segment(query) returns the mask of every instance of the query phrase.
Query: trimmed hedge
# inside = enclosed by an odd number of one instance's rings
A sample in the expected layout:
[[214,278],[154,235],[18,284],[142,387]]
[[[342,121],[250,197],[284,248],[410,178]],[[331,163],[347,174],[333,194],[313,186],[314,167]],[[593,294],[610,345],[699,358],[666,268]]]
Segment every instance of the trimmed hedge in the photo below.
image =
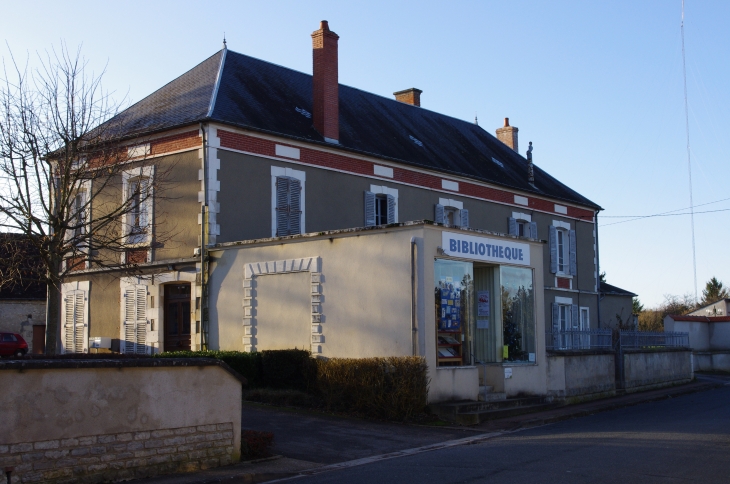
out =
[[328,409],[360,413],[372,417],[393,420],[406,420],[424,411],[427,404],[428,381],[426,360],[420,357],[385,357],[360,359],[336,358],[325,360],[317,360],[317,391]]
[[[351,358],[313,359],[309,351],[295,349],[291,350],[272,350],[248,353],[232,351],[186,351],[162,353],[154,356],[159,358],[172,357],[203,357],[220,359],[248,379],[249,389],[270,388],[280,390],[294,390],[307,393],[320,400],[322,405],[329,410],[349,412],[387,420],[406,420],[423,411],[427,404],[428,383],[427,366],[424,358],[418,357]],[[311,406],[311,402],[301,402],[302,405]]]

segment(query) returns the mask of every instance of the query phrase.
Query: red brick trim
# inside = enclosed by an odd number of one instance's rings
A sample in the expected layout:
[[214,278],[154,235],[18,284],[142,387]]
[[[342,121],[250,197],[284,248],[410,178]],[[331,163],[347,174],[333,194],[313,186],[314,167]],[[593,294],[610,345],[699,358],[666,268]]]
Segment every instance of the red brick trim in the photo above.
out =
[[[562,216],[566,215],[555,211],[555,201],[525,195],[455,179],[451,180],[459,183],[459,190],[454,193],[490,201],[495,201],[517,207],[527,208]],[[375,177],[373,168],[376,163],[343,155],[303,147],[296,145],[295,147],[300,150],[300,159],[291,161],[333,169],[350,173]],[[222,129],[217,129],[221,147],[272,157],[283,158],[275,156],[275,144],[285,144],[266,139],[238,133]],[[393,178],[382,177],[383,179],[443,191],[442,180],[450,178],[446,176],[438,176],[400,167],[393,167]],[[567,217],[590,222],[594,221],[594,211],[568,206]],[[515,195],[523,196],[528,199],[528,206],[513,203]]]
[[202,145],[202,138],[200,137],[199,130],[195,128],[195,130],[185,132],[174,135],[154,139],[150,141],[150,155],[157,155],[169,152],[178,151],[194,147],[198,147]]
[[571,279],[569,278],[560,277],[556,277],[557,281],[557,286],[558,288],[567,289],[571,289]]

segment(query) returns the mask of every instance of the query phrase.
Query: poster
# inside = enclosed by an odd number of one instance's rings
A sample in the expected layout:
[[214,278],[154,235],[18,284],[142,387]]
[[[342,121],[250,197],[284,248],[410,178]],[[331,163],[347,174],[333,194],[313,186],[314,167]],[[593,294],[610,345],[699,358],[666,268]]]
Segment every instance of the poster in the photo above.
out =
[[490,295],[488,290],[483,291],[477,291],[478,312],[477,316],[480,318],[483,317],[488,318],[490,315]]
[[450,277],[440,280],[440,305],[441,313],[439,323],[439,330],[459,332],[461,329],[461,291],[459,286],[455,287]]

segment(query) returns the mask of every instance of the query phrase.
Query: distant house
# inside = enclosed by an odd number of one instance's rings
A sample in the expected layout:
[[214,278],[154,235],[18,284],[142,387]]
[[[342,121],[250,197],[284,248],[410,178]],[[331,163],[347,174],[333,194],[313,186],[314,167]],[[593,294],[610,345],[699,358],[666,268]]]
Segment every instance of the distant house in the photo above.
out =
[[[0,274],[9,276],[14,280],[0,287],[0,332],[20,333],[28,343],[30,352],[43,353],[45,336],[46,302],[46,287],[44,282],[38,277],[39,255],[35,248],[23,234],[0,234]],[[14,258],[20,258],[22,262],[22,277],[8,273],[6,265],[2,262]]]
[[638,327],[638,320],[637,316],[633,314],[633,298],[638,295],[631,292],[612,285],[605,282],[600,282],[600,316],[602,327],[615,329],[619,328],[627,330],[636,330]]
[[664,331],[689,332],[689,344],[693,351],[693,362],[695,371],[730,371],[730,317],[728,313],[728,306],[730,299],[722,299],[701,307],[685,315],[667,315],[664,320]]

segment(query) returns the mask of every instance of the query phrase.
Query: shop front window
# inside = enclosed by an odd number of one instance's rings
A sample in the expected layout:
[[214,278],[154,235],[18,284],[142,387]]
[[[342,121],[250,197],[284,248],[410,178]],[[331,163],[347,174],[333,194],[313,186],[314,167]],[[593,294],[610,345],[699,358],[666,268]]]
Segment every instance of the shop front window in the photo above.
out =
[[439,366],[457,366],[470,364],[469,346],[472,311],[473,268],[471,263],[447,260],[435,260],[435,305],[437,333],[437,360]]
[[534,363],[536,359],[534,297],[533,274],[531,269],[506,266],[500,266],[501,301],[503,332],[503,362],[519,362]]

